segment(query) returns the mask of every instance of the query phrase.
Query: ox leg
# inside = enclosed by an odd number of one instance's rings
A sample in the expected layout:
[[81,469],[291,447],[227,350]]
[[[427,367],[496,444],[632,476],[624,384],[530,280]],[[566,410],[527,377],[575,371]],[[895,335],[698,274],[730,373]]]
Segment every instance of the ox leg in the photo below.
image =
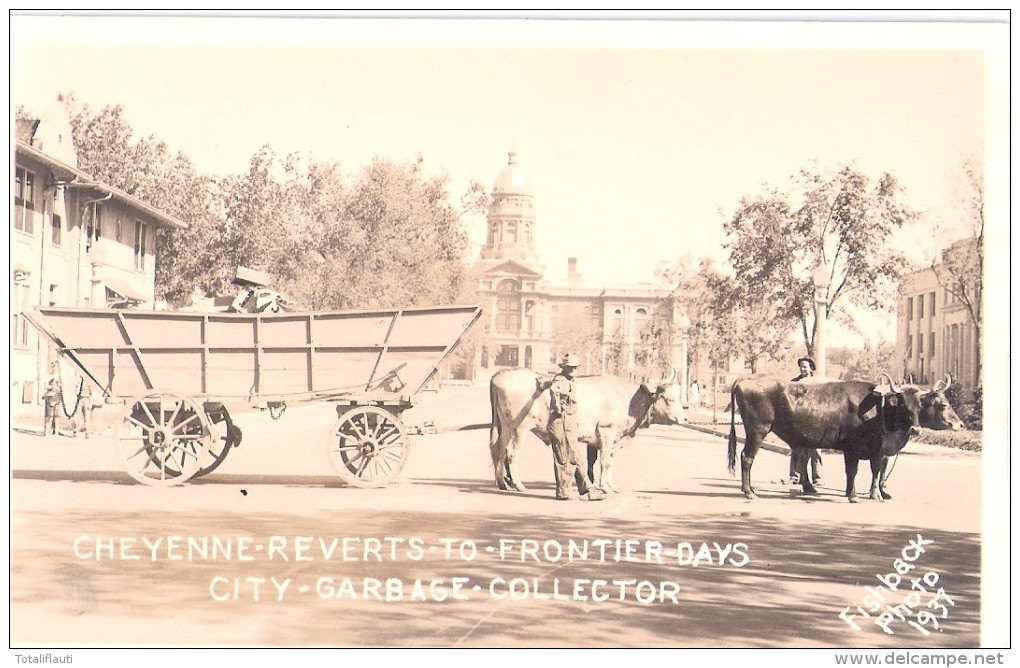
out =
[[594,486],[601,489],[602,487],[602,482],[600,478],[601,469],[600,465],[599,448],[599,444],[587,444],[587,470],[589,478]]
[[888,471],[889,457],[878,456],[871,460],[872,480],[870,492],[870,498],[874,500],[890,500],[892,497],[886,491],[884,487]]
[[516,452],[520,442],[522,435],[516,433],[507,445],[506,452],[506,462],[505,466],[506,474],[505,478],[509,489],[520,492],[527,491],[527,487],[522,483],[516,465]]
[[766,434],[748,433],[746,436],[746,442],[741,454],[741,489],[747,499],[754,499],[758,498],[756,493],[751,486],[751,469],[756,455]]
[[797,472],[802,486],[803,493],[808,494],[817,494],[817,491],[808,472],[812,450],[796,450],[795,455]]
[[[619,492],[618,488],[615,484],[613,477],[613,469],[614,447],[616,443],[616,432],[612,430],[607,430],[597,429],[599,466],[597,467],[598,473],[598,479],[596,486],[606,492]],[[591,480],[595,481],[594,476]]]
[[495,481],[497,488],[504,491],[508,489],[509,477],[510,472],[508,466],[507,445],[503,433],[496,433],[490,440],[490,451],[493,467]]
[[849,502],[853,503],[857,503],[855,485],[855,481],[858,471],[858,466],[859,462],[856,454],[849,452],[844,453],[846,477],[846,496]]

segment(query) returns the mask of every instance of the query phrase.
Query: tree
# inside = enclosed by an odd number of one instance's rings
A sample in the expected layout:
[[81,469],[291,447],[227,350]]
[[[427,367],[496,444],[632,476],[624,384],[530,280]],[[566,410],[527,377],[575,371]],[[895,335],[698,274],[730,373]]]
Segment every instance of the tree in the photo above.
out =
[[155,292],[173,306],[188,304],[196,287],[208,290],[217,287],[216,280],[210,280],[209,269],[223,265],[219,255],[221,248],[216,239],[217,231],[222,225],[222,216],[217,206],[216,185],[211,178],[200,175],[184,153],[173,154],[165,143],[151,135],[136,141],[120,105],[105,107],[94,114],[87,104],[78,109],[72,94],[63,97],[68,111],[79,168],[97,180],[122,190],[188,225],[188,230],[165,227],[157,228],[155,238]]
[[814,295],[813,268],[823,267],[830,283],[824,295],[823,319],[839,314],[850,305],[871,310],[891,310],[895,304],[894,286],[905,265],[905,258],[886,243],[893,232],[917,216],[902,202],[904,191],[891,173],[883,173],[873,181],[851,164],[831,170],[807,169],[792,177],[786,193],[769,186],[763,194],[743,198],[734,214],[724,225],[728,238],[726,243],[740,288],[738,298],[750,314],[762,304],[770,303],[777,323],[799,325],[809,354],[814,356]]
[[424,158],[402,165],[377,157],[349,182],[336,162],[305,163],[294,153],[280,160],[268,144],[252,155],[248,172],[215,179],[199,174],[184,154],[172,154],[166,144],[151,135],[135,142],[121,106],[107,106],[95,114],[87,105],[78,110],[71,95],[67,100],[81,170],[189,224],[186,230],[160,228],[156,240],[156,292],[175,306],[187,305],[196,289],[207,294],[227,294],[237,265],[269,272],[277,283],[273,286],[305,309],[349,309],[451,303],[461,292],[465,279],[464,256],[468,240],[459,218],[480,210],[488,199],[482,186],[471,183],[457,210],[450,202],[447,175],[428,177],[423,172]]
[[[958,179],[958,190],[954,199],[958,204],[958,210],[954,212],[958,217],[958,225],[965,230],[966,236],[941,251],[931,262],[931,267],[940,286],[957,301],[963,304],[974,330],[975,350],[975,386],[981,385],[983,315],[982,311],[984,254],[984,178],[982,162],[975,156],[970,156],[960,164]],[[936,239],[944,235],[934,234]]]
[[866,340],[863,348],[855,354],[851,353],[845,363],[844,378],[849,379],[862,379],[877,382],[882,374],[888,374],[890,370],[896,368],[896,350],[894,344],[883,340],[874,345]]
[[[557,318],[550,326],[550,333],[549,338],[557,357],[568,352],[573,352],[585,361],[591,360],[600,367],[602,353],[601,346],[601,328],[598,322],[594,319],[588,306],[580,304],[569,304],[562,307]],[[585,369],[585,372],[595,371],[592,369]]]

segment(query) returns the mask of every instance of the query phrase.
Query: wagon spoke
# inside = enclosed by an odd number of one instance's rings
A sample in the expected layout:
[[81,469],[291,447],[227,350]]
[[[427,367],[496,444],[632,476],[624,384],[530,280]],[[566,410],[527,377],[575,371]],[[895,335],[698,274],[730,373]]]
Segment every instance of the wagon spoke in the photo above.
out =
[[132,423],[136,425],[145,431],[147,431],[152,428],[153,425],[147,425],[141,422],[129,414],[125,418],[125,420]]
[[179,431],[183,427],[193,421],[197,419],[201,424],[201,417],[197,413],[193,413],[182,421],[174,424],[174,428],[175,432]]
[[362,477],[364,473],[367,469],[371,463],[371,460],[366,457],[362,457],[363,462],[356,473],[357,477]]
[[203,440],[204,436],[203,434],[182,434],[175,436],[175,439],[181,441],[188,441],[190,442]]
[[[184,406],[183,401],[176,403],[174,411],[167,419],[164,423],[164,425],[172,425],[176,430],[177,419],[181,412]],[[162,402],[161,406],[162,409]]]
[[150,420],[150,424],[148,428],[159,424],[156,419],[151,412],[148,406],[147,402],[143,401],[139,402],[146,414]]
[[395,425],[387,424],[386,427],[387,427],[384,431],[380,430],[377,435],[380,440],[387,438],[394,437],[399,438],[400,434]]
[[367,437],[367,433],[359,428],[359,426],[352,419],[348,424],[350,425],[354,433],[354,436],[361,440],[365,439]]

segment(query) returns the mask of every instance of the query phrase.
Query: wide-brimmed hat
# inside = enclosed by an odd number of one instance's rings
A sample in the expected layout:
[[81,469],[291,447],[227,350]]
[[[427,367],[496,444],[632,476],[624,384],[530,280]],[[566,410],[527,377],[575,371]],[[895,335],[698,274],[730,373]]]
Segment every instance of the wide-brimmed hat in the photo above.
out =
[[798,358],[797,362],[798,366],[805,361],[809,365],[812,371],[816,371],[816,366],[813,360],[809,357],[804,357]]
[[566,367],[578,368],[581,366],[579,357],[573,353],[566,353],[563,357],[559,365],[561,368]]

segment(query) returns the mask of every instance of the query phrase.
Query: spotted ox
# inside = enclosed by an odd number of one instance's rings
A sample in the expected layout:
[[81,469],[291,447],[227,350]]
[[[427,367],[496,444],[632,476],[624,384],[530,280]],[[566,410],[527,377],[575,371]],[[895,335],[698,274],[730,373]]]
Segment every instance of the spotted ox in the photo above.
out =
[[[617,491],[613,478],[612,463],[616,445],[634,436],[637,429],[646,426],[650,418],[656,423],[679,424],[686,420],[675,370],[671,369],[669,374],[657,382],[641,383],[612,376],[589,376],[575,378],[577,405],[578,441],[586,444],[588,449],[588,474],[594,486],[606,491]],[[549,431],[551,398],[548,388],[548,378],[531,370],[519,368],[499,371],[490,380],[490,399],[492,414],[490,433],[490,448],[496,484],[500,489],[526,490],[516,471],[515,456],[523,435],[529,431],[549,446],[551,439]]]
[[[736,461],[736,443],[735,413],[739,409],[747,438],[741,456],[741,490],[748,499],[757,498],[751,484],[751,466],[765,436],[772,432],[795,451],[817,448],[843,451],[847,479],[846,496],[850,502],[856,502],[855,482],[859,461],[870,460],[872,471],[871,499],[880,499],[879,486],[884,462],[903,448],[911,437],[919,434],[919,415],[922,409],[921,390],[914,386],[879,385],[863,381],[826,381],[808,384],[763,377],[750,377],[737,380],[732,387],[731,420],[728,453],[729,471],[734,474]],[[805,493],[814,493],[815,489],[805,469],[800,476]]]

